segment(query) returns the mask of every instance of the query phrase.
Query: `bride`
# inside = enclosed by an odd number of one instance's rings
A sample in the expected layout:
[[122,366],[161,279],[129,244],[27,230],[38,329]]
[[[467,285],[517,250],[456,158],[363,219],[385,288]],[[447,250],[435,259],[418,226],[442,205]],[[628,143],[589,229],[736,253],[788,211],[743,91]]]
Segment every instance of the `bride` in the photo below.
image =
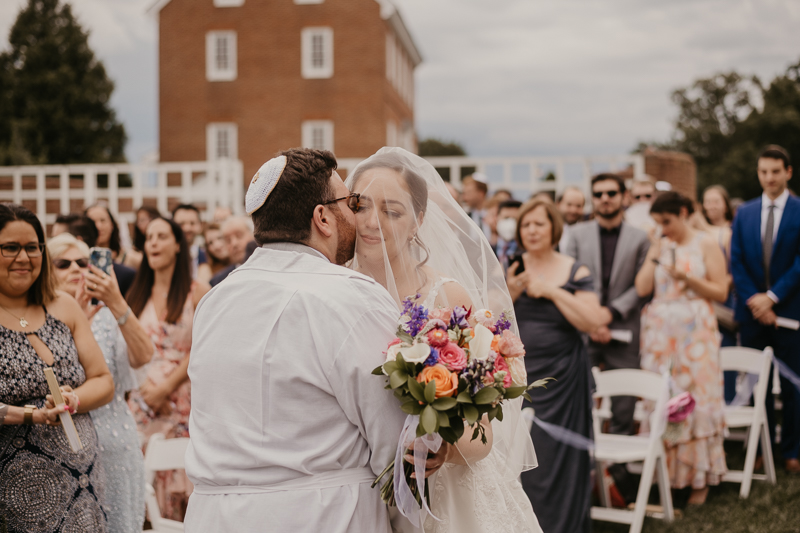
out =
[[[427,161],[400,148],[384,148],[358,165],[345,182],[352,192],[360,194],[359,209],[356,215],[357,237],[352,268],[373,278],[387,288],[399,306],[409,295],[429,309],[459,306],[490,310],[496,315],[513,308],[502,270],[486,239],[450,195],[442,179]],[[503,421],[481,422],[486,429],[487,445],[472,439],[472,431],[465,431],[463,438],[449,450],[446,464],[429,479],[432,516],[428,515],[423,525],[425,533],[466,532],[541,532],[537,519],[519,481],[520,473],[537,465],[528,430],[521,416],[522,398],[504,402]],[[514,377],[526,374],[511,370]],[[512,321],[512,331],[517,332],[516,323]]]

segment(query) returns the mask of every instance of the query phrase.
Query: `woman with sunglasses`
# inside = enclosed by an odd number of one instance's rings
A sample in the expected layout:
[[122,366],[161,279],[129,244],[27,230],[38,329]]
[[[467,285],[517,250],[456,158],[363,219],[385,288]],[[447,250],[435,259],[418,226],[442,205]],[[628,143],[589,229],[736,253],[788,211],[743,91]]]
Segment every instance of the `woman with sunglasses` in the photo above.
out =
[[[10,533],[72,531],[104,532],[108,530],[106,516],[101,504],[106,484],[95,427],[88,413],[112,401],[114,390],[113,380],[86,318],[73,298],[56,290],[42,226],[35,214],[20,205],[0,204],[0,377],[0,502],[0,526]],[[70,411],[83,447],[77,452],[72,451],[57,416],[65,411]],[[44,371],[51,367],[60,385],[66,405],[53,406]]]
[[[107,513],[109,530],[122,533],[137,533],[142,530],[144,515],[144,465],[135,422],[125,400],[125,395],[136,387],[130,368],[139,368],[151,360],[154,345],[130,309],[119,290],[113,270],[107,274],[89,262],[89,247],[68,233],[62,233],[47,242],[47,251],[52,258],[58,288],[76,298],[91,323],[91,330],[102,351],[114,379],[115,389],[114,399],[108,404],[91,412],[96,430],[107,481],[104,506]],[[92,297],[100,301],[101,305],[91,305]]]

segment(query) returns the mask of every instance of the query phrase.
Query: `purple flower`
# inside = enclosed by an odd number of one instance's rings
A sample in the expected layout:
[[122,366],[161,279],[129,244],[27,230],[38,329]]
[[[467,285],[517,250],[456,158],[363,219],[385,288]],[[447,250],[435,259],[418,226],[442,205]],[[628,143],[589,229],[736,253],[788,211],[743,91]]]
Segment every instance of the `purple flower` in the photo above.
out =
[[481,389],[485,387],[485,382],[484,378],[488,375],[492,377],[494,369],[494,358],[490,359],[484,360],[472,359],[468,366],[460,373],[460,377],[466,381],[470,395],[473,396]]
[[414,297],[408,297],[404,300],[403,309],[403,315],[408,318],[405,324],[404,329],[413,337],[417,335],[428,322],[428,311],[424,306],[416,304],[415,300],[419,299],[422,295],[418,294]]
[[495,334],[502,334],[502,332],[511,328],[511,324],[505,312],[500,315],[499,320],[495,324]]
[[453,309],[450,321],[450,327],[458,327],[462,329],[470,327],[466,318],[467,312],[463,307],[459,306]]
[[439,351],[435,348],[431,347],[430,354],[428,358],[424,361],[424,366],[432,366],[438,363],[439,359]]

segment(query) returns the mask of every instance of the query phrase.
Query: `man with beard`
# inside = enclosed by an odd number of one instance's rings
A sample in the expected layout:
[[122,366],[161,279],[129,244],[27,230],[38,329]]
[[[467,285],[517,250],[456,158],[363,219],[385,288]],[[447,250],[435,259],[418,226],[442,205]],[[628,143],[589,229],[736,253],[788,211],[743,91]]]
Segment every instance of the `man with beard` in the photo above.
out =
[[[624,222],[622,206],[625,189],[624,181],[618,175],[605,173],[592,178],[592,200],[595,216],[594,220],[573,226],[566,254],[589,267],[594,281],[594,288],[606,312],[606,325],[591,335],[589,350],[594,365],[602,365],[605,370],[628,368],[636,369],[640,368],[639,343],[641,302],[634,285],[636,275],[643,263],[649,247],[649,240],[646,233]],[[610,432],[628,435],[633,433],[633,415],[636,399],[632,397],[617,397],[612,400],[612,416]]]
[[[341,266],[353,258],[356,234],[355,213],[359,208],[359,195],[350,193],[336,171],[336,160],[331,152],[294,148],[265,163],[251,181],[246,197],[246,212],[252,215],[258,249],[221,284],[213,288],[196,309],[189,371],[193,392],[186,471],[194,487],[185,518],[185,531],[358,531],[391,532],[390,511],[370,484],[394,457],[405,416],[395,399],[370,372],[380,364],[397,327],[399,310],[388,292],[372,279]],[[444,462],[447,446],[427,462],[431,474]],[[396,514],[398,528],[410,523]]]
[[571,230],[574,225],[583,220],[584,216],[585,199],[584,194],[580,189],[574,186],[567,186],[557,200],[557,206],[559,211],[562,215],[564,222],[564,226],[562,236],[559,243],[559,250],[564,251],[568,248]]

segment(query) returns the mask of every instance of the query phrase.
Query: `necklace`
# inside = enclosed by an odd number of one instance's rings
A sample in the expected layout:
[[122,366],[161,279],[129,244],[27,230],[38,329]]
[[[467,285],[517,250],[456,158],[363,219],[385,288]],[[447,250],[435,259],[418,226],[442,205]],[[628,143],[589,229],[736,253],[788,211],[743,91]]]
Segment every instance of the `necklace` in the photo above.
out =
[[19,320],[20,326],[25,329],[28,325],[28,321],[23,317],[19,317],[14,314],[9,310],[3,306],[1,305],[0,305],[5,311],[15,318]]

